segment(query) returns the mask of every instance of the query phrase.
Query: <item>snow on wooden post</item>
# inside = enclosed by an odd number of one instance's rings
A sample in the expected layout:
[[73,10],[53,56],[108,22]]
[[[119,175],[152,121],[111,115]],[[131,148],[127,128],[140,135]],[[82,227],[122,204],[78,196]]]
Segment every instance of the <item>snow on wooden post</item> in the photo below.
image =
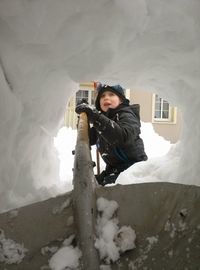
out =
[[95,187],[94,180],[93,166],[91,156],[88,133],[88,122],[86,113],[81,113],[79,118],[77,139],[75,151],[74,171],[73,182],[74,187],[73,194],[73,205],[74,209],[75,221],[77,227],[78,239],[79,243],[82,253],[82,265],[83,269],[92,270],[99,270],[99,260],[97,251],[94,246],[95,238],[95,216],[96,212],[95,207],[96,204],[94,188]]

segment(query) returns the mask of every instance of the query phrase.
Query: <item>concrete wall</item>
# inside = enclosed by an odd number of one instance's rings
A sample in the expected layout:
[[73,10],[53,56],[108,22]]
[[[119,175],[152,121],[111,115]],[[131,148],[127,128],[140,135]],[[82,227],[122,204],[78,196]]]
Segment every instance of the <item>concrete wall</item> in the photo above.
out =
[[[200,200],[200,187],[169,183],[142,183],[144,184],[120,185],[116,185],[112,187],[100,187],[96,189],[97,197],[103,197],[117,202],[119,206],[117,213],[120,227],[124,225],[130,226],[135,230],[136,236],[136,248],[127,252],[121,256],[120,261],[111,265],[111,270],[122,270],[133,269],[142,270],[146,269],[181,270],[186,269],[190,270],[199,269],[200,240],[200,214],[199,210]],[[69,222],[69,218],[73,216],[72,206],[62,207],[71,196],[71,193],[45,201],[34,204],[18,209],[18,214],[14,217],[12,211],[0,215],[0,228],[4,231],[7,238],[13,239],[19,243],[23,243],[28,250],[27,255],[21,263],[17,264],[7,265],[0,263],[0,269],[13,270],[31,270],[48,269],[48,260],[53,255],[49,253],[42,255],[40,250],[46,246],[50,247],[55,246],[60,247],[64,239],[75,233],[74,224]]]

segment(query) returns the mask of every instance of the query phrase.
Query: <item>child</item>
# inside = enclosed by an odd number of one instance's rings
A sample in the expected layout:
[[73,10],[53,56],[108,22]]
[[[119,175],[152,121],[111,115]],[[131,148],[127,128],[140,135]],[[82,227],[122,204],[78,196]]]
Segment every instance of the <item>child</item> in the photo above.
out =
[[119,85],[111,86],[99,84],[97,88],[98,94],[95,103],[96,109],[93,108],[85,103],[77,105],[75,112],[79,114],[82,112],[86,113],[90,122],[94,125],[89,129],[90,144],[92,145],[96,144],[97,148],[100,153],[102,158],[106,164],[106,168],[100,175],[96,175],[96,179],[99,184],[103,186],[110,183],[115,183],[116,179],[120,173],[135,163],[141,161],[147,160],[147,156],[144,150],[144,146],[143,141],[140,137],[140,129],[139,104],[137,112],[135,105],[129,105],[129,100],[125,98],[124,89]]

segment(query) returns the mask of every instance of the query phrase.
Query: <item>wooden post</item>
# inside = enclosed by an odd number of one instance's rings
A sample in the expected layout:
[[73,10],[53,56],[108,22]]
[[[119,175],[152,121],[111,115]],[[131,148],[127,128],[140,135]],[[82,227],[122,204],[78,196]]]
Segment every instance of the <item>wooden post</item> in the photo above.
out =
[[97,171],[97,175],[101,174],[100,173],[100,161],[99,152],[96,148],[96,161]]
[[88,122],[86,113],[81,113],[79,118],[77,140],[75,151],[74,172],[73,183],[74,187],[73,194],[73,204],[75,217],[75,221],[77,228],[78,239],[79,243],[82,253],[82,265],[83,269],[92,270],[99,270],[99,260],[97,251],[94,245],[95,238],[96,206],[95,191],[94,193],[95,186],[94,179],[93,166],[92,162],[90,149],[89,145],[88,130]]

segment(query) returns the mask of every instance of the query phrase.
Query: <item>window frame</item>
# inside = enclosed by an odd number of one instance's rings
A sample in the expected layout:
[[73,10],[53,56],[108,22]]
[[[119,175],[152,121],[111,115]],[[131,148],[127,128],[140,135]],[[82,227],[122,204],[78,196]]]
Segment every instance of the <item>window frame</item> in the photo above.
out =
[[[172,107],[168,101],[163,98],[161,98],[158,94],[154,93],[152,96],[152,123],[169,124],[176,124],[177,120],[177,107]],[[161,109],[160,111],[162,116],[163,110],[163,105],[165,102],[168,103],[168,118],[157,118],[155,117],[156,107],[156,96],[161,99]]]
[[95,99],[94,93],[95,94],[94,90],[82,89],[80,89],[76,92],[75,97],[75,104],[77,104],[77,100],[81,100],[82,98],[86,98],[84,95],[81,95],[78,99],[78,96],[77,98],[79,91],[80,93],[84,91],[84,92],[88,92],[87,93],[87,100],[90,105],[94,105]]

